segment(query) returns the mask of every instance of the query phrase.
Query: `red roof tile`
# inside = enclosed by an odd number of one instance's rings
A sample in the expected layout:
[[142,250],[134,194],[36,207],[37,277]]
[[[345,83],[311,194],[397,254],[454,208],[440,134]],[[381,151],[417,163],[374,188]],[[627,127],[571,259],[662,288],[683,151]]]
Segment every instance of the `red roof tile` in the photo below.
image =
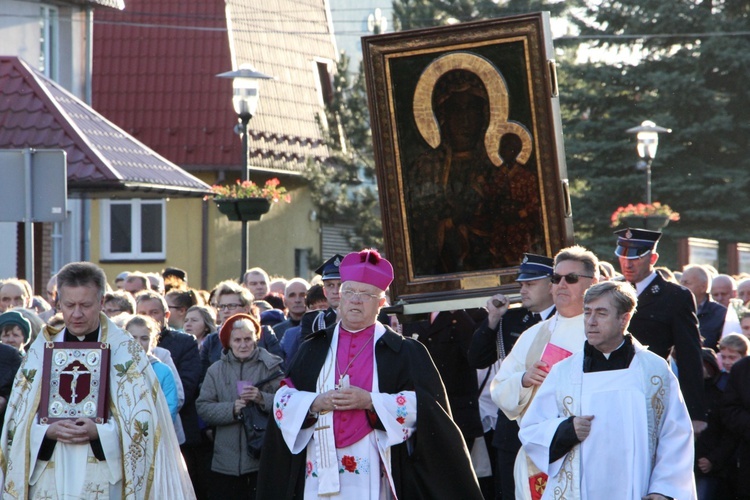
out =
[[[173,0],[128,0],[126,10],[121,12],[98,12],[95,20],[93,100],[95,106],[127,130],[171,160],[188,168],[238,168],[241,163],[241,141],[232,129],[237,120],[231,105],[231,82],[214,76],[250,61],[261,71],[275,76],[276,80],[262,83],[259,111],[250,123],[250,167],[299,173],[309,157],[320,159],[328,157],[315,117],[324,113],[317,96],[313,62],[315,57],[335,60],[336,56],[324,0],[276,0],[262,3],[234,0],[204,0],[196,3]],[[235,61],[231,56],[226,11],[230,11]]]
[[142,194],[201,196],[208,192],[209,186],[160,156],[127,134],[53,81],[45,77],[16,57],[0,56],[0,148],[12,149],[31,148],[61,148],[67,152],[69,190],[72,194],[84,192],[91,197],[105,192],[110,196],[120,194],[133,195],[133,189]]

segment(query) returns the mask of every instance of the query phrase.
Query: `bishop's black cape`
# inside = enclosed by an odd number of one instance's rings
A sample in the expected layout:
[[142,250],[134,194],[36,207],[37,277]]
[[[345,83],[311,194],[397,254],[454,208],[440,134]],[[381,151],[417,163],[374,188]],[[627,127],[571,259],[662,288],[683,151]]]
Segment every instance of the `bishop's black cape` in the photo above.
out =
[[[394,394],[400,391],[415,391],[417,398],[417,429],[410,440],[413,447],[412,454],[408,455],[406,442],[391,447],[391,464],[396,494],[400,499],[414,500],[425,499],[445,500],[482,498],[465,443],[457,426],[453,422],[444,387],[436,368],[424,346],[415,340],[404,338],[386,326],[386,333],[376,342],[375,355],[377,362],[379,391]],[[273,421],[267,429],[258,478],[257,498],[261,500],[302,499],[304,491],[306,451],[292,456],[277,425]],[[323,330],[315,332],[301,346],[287,374],[298,390],[315,392],[317,379],[325,361],[332,338],[335,325]]]

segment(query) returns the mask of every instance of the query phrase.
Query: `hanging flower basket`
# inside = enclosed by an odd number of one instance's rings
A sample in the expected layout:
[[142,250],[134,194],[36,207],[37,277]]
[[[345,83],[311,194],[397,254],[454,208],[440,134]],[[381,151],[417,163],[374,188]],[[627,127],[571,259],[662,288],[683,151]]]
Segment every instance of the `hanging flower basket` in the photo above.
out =
[[669,216],[663,215],[653,215],[649,216],[625,216],[620,219],[627,227],[654,230],[658,230],[667,226],[670,220]]
[[260,220],[262,216],[269,211],[272,202],[290,202],[290,197],[285,188],[281,187],[278,179],[274,178],[267,181],[263,187],[259,186],[251,181],[238,181],[234,184],[225,186],[221,185],[215,185],[210,188],[215,195],[213,199],[221,213],[226,215],[230,221],[255,221]]
[[246,199],[226,200],[215,200],[216,205],[221,213],[226,215],[230,221],[255,221],[260,220],[262,216],[270,210],[271,202],[264,198],[244,198]]
[[615,227],[619,225],[624,225],[628,227],[656,230],[666,227],[670,221],[677,221],[681,218],[678,213],[671,209],[668,205],[664,205],[658,202],[647,204],[640,203],[636,205],[631,204],[619,207],[611,216],[611,226]]

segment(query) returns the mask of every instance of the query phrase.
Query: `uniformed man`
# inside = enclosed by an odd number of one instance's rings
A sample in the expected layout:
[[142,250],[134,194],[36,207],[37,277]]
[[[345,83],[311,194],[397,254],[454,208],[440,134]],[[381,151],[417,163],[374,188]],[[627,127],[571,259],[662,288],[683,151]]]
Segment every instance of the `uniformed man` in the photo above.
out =
[[454,422],[459,428],[469,449],[473,450],[476,438],[482,438],[484,433],[478,400],[479,396],[477,370],[468,364],[467,354],[477,323],[465,309],[447,311],[436,311],[430,314],[428,319],[407,323],[402,326],[404,336],[410,336],[425,345],[444,383]]
[[328,309],[321,311],[310,311],[303,316],[300,326],[300,337],[303,341],[314,331],[325,329],[337,322],[337,312],[340,301],[340,296],[339,291],[341,284],[339,269],[343,256],[339,254],[335,254],[314,271],[321,276],[323,283],[323,290],[329,305]]
[[[549,257],[526,253],[523,258],[516,281],[521,285],[522,307],[509,309],[509,299],[501,293],[490,298],[487,303],[488,316],[474,333],[468,352],[468,361],[471,367],[477,369],[488,369],[480,391],[487,389],[498,368],[501,361],[512,348],[521,333],[531,326],[552,316],[555,310],[549,277],[553,274],[553,259]],[[497,461],[493,467],[495,478],[495,497],[499,489],[511,496],[514,489],[513,466],[521,444],[518,438],[518,424],[508,419],[502,411],[498,410],[494,435],[490,434],[492,446],[497,450]]]
[[679,382],[696,434],[705,428],[706,414],[703,395],[703,371],[701,357],[701,344],[695,300],[689,290],[677,284],[666,281],[653,269],[659,257],[656,248],[662,233],[643,229],[626,228],[615,232],[618,237],[616,252],[624,279],[634,286],[638,295],[638,305],[630,323],[629,330],[636,339],[650,350],[666,359],[674,346],[673,356],[677,365]]

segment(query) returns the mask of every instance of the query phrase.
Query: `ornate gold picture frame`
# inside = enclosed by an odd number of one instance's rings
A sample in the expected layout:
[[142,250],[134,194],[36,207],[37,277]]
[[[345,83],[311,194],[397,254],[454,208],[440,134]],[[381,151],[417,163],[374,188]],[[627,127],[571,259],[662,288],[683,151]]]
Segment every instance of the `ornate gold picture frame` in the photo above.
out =
[[397,273],[391,290],[393,300],[413,302],[485,295],[504,288],[515,288],[514,279],[524,252],[551,256],[572,241],[572,218],[569,202],[556,80],[548,13],[537,14],[366,37],[362,40],[386,251]]

